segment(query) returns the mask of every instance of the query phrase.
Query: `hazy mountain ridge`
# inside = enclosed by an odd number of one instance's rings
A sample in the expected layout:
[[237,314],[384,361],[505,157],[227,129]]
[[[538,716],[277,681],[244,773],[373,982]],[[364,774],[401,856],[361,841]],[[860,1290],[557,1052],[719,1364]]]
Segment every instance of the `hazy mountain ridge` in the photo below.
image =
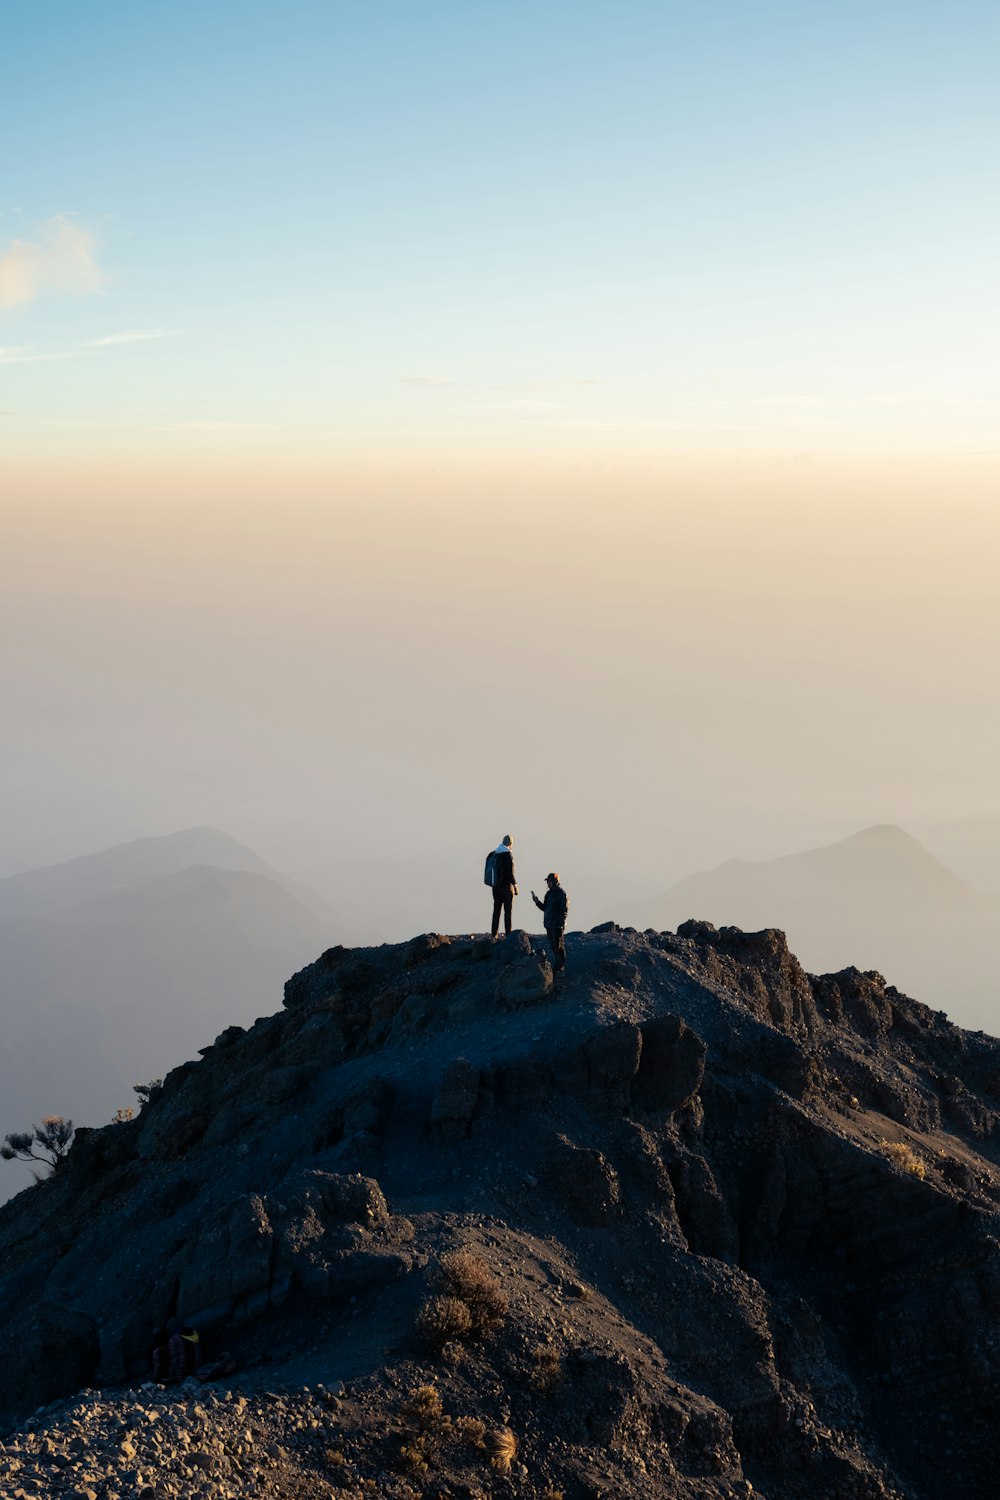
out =
[[996,894],[1000,892],[1000,811],[989,811],[931,824],[921,831],[921,837],[928,848],[976,888]]
[[958,905],[992,901],[988,895],[974,888],[932,854],[917,838],[894,824],[873,825],[836,842],[766,860],[731,859],[709,870],[693,874],[673,886],[667,895],[698,893],[699,884],[728,875],[738,879],[764,882],[788,876],[792,880],[809,876],[841,889],[846,896],[857,890],[861,899],[868,900],[870,886],[877,889],[890,885],[913,898],[952,902]]
[[[96,1124],[135,1102],[131,1087],[188,1056],[205,1034],[233,1020],[246,1023],[265,1010],[287,972],[339,933],[321,899],[299,900],[298,888],[243,846],[212,829],[197,829],[159,839],[145,839],[72,862],[8,879],[0,892],[2,965],[0,995],[7,1044],[0,1067],[0,1091],[5,1113],[0,1133],[23,1128],[46,1113],[60,1113],[82,1124]],[[0,1196],[19,1186],[17,1170],[0,1179]],[[222,865],[191,860],[197,854],[223,861]]]
[[[44,866],[0,879],[0,921],[63,911],[108,894],[199,865],[257,873],[298,894],[305,887],[298,887],[242,843],[212,827],[196,827],[169,834],[144,837],[56,864]],[[315,893],[308,892],[311,902],[321,902]]]
[[[155,1395],[215,1456],[193,1468],[184,1443],[144,1449],[145,1472],[177,1494],[195,1478],[208,1500],[236,1491],[290,1500],[324,1485],[339,1497],[371,1486],[390,1498],[412,1493],[407,1403],[418,1388],[435,1385],[447,1415],[514,1431],[518,1462],[503,1476],[444,1429],[429,1447],[417,1487],[479,1493],[700,1500],[724,1494],[798,1500],[805,1494],[935,1500],[947,1493],[992,1500],[1000,1269],[995,1228],[1000,1205],[1000,1041],[964,1032],[870,973],[805,974],[777,932],[746,934],[691,922],[677,934],[606,929],[572,937],[570,975],[559,990],[538,941],[427,936],[391,948],[330,950],[287,982],[285,1008],[245,1030],[229,1026],[198,1061],[177,1068],[135,1121],[81,1134],[60,1173],[0,1210],[0,1298],[11,1357],[0,1365],[0,1411],[53,1402],[37,1438],[7,1444],[23,1471],[43,1480],[72,1454],[61,1395],[142,1375],[147,1349],[164,1319],[179,1311],[252,1367],[230,1384],[247,1386],[257,1436],[230,1443],[236,1395],[200,1407]],[[437,1257],[460,1246],[478,1257],[507,1293],[506,1315],[496,1332],[433,1358],[414,1334],[417,1309],[434,1288]],[[119,1421],[148,1433],[144,1396],[107,1391],[101,1402],[102,1460],[112,1481],[126,1463],[111,1438]],[[292,1404],[261,1396],[280,1382],[310,1388]],[[331,1409],[308,1394],[342,1379],[349,1388]],[[932,1410],[936,1421],[914,1425],[914,1410]]]
[[995,955],[1000,947],[1000,897],[974,889],[902,828],[879,824],[833,844],[760,862],[733,860],[682,880],[656,900],[638,907],[638,922],[674,926],[696,912],[720,925],[732,924],[749,929],[774,926],[786,931],[793,947],[812,970],[832,969],[850,961],[891,974],[965,1025],[996,1028],[1000,987],[995,978]]

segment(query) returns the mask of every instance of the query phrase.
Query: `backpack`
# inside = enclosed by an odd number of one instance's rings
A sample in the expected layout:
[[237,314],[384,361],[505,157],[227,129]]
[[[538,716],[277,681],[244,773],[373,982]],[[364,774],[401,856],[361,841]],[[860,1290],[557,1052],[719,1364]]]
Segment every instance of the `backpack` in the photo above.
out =
[[484,884],[491,887],[495,884],[495,880],[497,851],[492,849],[486,857],[484,873]]

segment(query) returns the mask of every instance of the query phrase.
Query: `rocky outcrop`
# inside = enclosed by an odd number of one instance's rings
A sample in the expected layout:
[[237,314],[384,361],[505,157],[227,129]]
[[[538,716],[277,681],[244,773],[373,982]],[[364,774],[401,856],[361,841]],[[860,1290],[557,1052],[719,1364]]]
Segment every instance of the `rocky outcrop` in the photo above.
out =
[[[427,933],[402,946],[329,951],[287,982],[284,1008],[246,1030],[232,1026],[166,1080],[134,1120],[81,1132],[61,1171],[0,1209],[0,1430],[55,1402],[51,1423],[84,1385],[124,1402],[167,1318],[180,1314],[248,1360],[305,1350],[363,1384],[348,1436],[353,1493],[368,1479],[388,1495],[405,1482],[384,1434],[403,1421],[403,1387],[445,1381],[455,1413],[518,1431],[523,1464],[505,1471],[505,1493],[687,1497],[758,1492],[782,1500],[807,1494],[920,1499],[992,1496],[992,1423],[1000,1381],[1000,1250],[998,1246],[1000,1042],[963,1033],[871,972],[807,976],[776,930],[752,934],[692,921],[673,934],[615,928],[570,937],[568,976],[556,987],[542,942],[520,933],[503,942]],[[417,1307],[434,1292],[437,1257],[456,1246],[475,1254],[502,1282],[509,1310],[502,1326],[433,1367],[414,1332]],[[437,1441],[443,1484],[456,1494],[476,1488],[452,1426]],[[317,1448],[311,1482],[333,1483]],[[912,1410],[934,1414],[914,1428]]]

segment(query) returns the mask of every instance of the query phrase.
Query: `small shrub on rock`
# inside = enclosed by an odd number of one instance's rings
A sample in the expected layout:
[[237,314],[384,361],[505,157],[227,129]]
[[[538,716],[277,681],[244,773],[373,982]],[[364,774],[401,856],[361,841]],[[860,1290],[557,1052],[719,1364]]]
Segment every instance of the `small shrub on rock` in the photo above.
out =
[[478,1451],[484,1451],[486,1446],[486,1430],[484,1422],[477,1418],[468,1416],[458,1418],[455,1424],[457,1432],[469,1446]]
[[444,1413],[441,1397],[436,1387],[429,1383],[414,1389],[403,1403],[399,1412],[408,1430],[404,1435],[400,1450],[400,1458],[404,1471],[423,1476],[438,1455],[441,1447],[453,1437],[453,1420]]
[[439,1279],[443,1290],[448,1296],[459,1299],[467,1306],[471,1319],[471,1332],[477,1336],[483,1335],[501,1323],[508,1310],[509,1300],[498,1279],[489,1269],[484,1260],[470,1252],[462,1250],[443,1255],[440,1262]]
[[425,1448],[423,1438],[418,1436],[404,1441],[400,1449],[400,1457],[404,1470],[417,1475],[422,1475],[427,1473],[430,1463],[430,1456]]
[[883,1153],[897,1168],[913,1175],[922,1180],[926,1174],[925,1162],[904,1142],[884,1142],[882,1147]]
[[415,1327],[418,1336],[428,1348],[439,1352],[448,1342],[468,1336],[472,1329],[473,1321],[469,1307],[460,1299],[454,1296],[436,1295],[425,1300],[417,1314]]
[[402,1415],[410,1423],[420,1428],[433,1427],[442,1420],[443,1410],[440,1394],[434,1385],[426,1384],[415,1389],[405,1401],[402,1408]]
[[531,1388],[540,1394],[547,1395],[551,1394],[563,1377],[563,1366],[561,1357],[552,1347],[541,1345],[534,1350],[534,1363],[530,1375]]
[[451,1340],[440,1349],[438,1357],[444,1365],[448,1366],[450,1370],[456,1371],[464,1366],[468,1359],[468,1352],[465,1344],[458,1340]]
[[147,1082],[133,1085],[133,1091],[138,1097],[141,1107],[150,1102],[162,1091],[163,1078],[155,1078]]

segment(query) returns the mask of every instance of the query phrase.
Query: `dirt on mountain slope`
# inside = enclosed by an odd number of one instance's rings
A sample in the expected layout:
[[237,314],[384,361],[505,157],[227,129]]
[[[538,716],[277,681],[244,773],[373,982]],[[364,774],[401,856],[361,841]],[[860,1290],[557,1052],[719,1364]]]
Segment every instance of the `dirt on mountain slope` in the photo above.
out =
[[[131,1496],[484,1495],[593,1497],[904,1497],[992,1496],[998,1386],[1000,1041],[957,1028],[869,973],[806,976],[776,931],[751,934],[689,922],[676,934],[605,929],[571,936],[569,977],[556,987],[538,939],[423,936],[408,944],[330,952],[288,982],[284,1011],[222,1034],[201,1060],[176,1070],[136,1120],[81,1133],[60,1172],[0,1210],[1,1494]],[[174,1313],[201,1327],[208,1351],[226,1345],[241,1367],[221,1388],[143,1388],[150,1345]],[[475,1272],[456,1290],[455,1264]]]

